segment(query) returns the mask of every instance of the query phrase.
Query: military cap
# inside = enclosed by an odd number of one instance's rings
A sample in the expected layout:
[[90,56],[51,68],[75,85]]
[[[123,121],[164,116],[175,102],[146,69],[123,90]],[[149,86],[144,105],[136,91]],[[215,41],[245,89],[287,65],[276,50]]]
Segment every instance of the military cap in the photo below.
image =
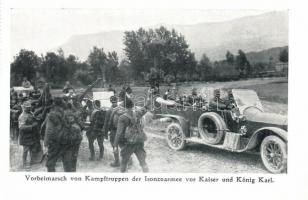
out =
[[215,95],[220,95],[220,89],[215,89],[214,92]]

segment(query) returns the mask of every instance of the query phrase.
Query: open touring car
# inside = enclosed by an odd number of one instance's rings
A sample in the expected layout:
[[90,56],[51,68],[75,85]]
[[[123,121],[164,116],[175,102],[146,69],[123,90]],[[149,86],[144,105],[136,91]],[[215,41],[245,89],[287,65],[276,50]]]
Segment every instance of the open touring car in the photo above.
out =
[[218,105],[201,109],[197,109],[193,106],[181,106],[169,104],[161,107],[161,114],[156,114],[159,118],[164,119],[170,123],[166,129],[166,139],[169,146],[175,150],[180,150],[184,148],[187,143],[197,143],[206,145],[217,148],[235,152],[239,152],[256,151],[260,153],[263,163],[267,170],[273,173],[281,173],[286,172],[287,166],[287,117],[277,114],[264,112],[262,105],[255,91],[251,90],[237,89],[230,90],[232,106],[221,110]]

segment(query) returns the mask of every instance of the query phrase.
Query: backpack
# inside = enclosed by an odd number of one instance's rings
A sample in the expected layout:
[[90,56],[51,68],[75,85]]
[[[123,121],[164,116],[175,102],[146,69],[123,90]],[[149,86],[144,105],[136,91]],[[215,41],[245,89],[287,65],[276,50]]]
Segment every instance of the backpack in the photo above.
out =
[[134,110],[133,115],[134,116],[131,116],[127,113],[123,114],[130,120],[130,123],[128,127],[126,127],[125,134],[125,138],[129,144],[143,143],[144,142],[147,140],[147,137],[144,131],[143,130],[140,119],[138,119],[137,114]]
[[63,127],[64,131],[64,135],[63,133],[60,143],[63,144],[68,144],[72,145],[76,144],[80,144],[80,143],[82,139],[80,126],[75,123],[68,127],[67,126]]
[[94,129],[101,129],[103,128],[105,119],[106,111],[100,110],[98,112],[97,110],[94,116]]

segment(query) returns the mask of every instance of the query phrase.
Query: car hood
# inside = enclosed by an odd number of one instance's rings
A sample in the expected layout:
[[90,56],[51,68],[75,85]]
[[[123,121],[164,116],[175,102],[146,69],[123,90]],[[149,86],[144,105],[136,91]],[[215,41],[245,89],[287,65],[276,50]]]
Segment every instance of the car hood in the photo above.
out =
[[279,125],[287,125],[287,116],[271,113],[265,113],[258,110],[253,110],[248,109],[244,114],[247,120],[250,121],[264,123]]

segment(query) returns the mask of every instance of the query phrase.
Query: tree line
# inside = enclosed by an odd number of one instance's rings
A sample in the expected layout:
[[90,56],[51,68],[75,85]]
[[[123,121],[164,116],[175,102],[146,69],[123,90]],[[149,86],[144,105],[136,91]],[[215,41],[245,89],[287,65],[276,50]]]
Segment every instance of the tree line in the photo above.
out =
[[[44,55],[37,55],[34,51],[22,49],[15,57],[11,65],[11,86],[20,84],[23,77],[26,77],[34,82],[37,77],[42,76],[55,88],[62,87],[65,81],[69,81],[76,85],[87,85],[94,81],[97,77],[102,77],[105,83],[120,84],[126,82],[135,82],[144,83],[154,78],[161,82],[190,81],[225,81],[253,77],[261,71],[265,70],[264,64],[260,63],[254,64],[250,64],[244,51],[239,50],[237,56],[228,51],[226,53],[225,59],[220,61],[211,61],[204,53],[199,61],[195,58],[195,54],[191,51],[185,37],[173,29],[169,30],[162,26],[158,28],[146,30],[142,28],[135,31],[126,31],[123,38],[124,50],[126,58],[120,61],[116,52],[105,52],[103,48],[93,47],[90,52],[86,61],[80,61],[76,56],[72,55],[66,56],[61,48],[56,52],[48,52]],[[288,62],[288,54],[287,50],[283,50],[280,54],[279,59],[283,62]]]

